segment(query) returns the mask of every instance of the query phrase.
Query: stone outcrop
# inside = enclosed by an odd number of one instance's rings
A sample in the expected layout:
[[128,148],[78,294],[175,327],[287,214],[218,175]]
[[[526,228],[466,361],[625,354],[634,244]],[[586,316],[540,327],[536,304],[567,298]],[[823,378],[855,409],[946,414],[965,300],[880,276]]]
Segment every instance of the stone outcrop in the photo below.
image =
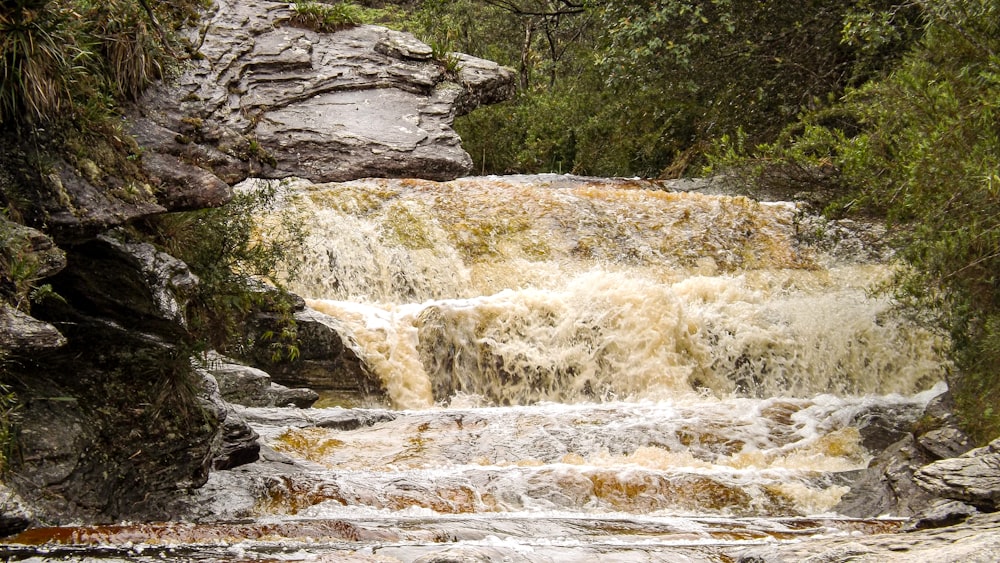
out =
[[926,486],[917,477],[928,464],[963,454],[972,448],[972,441],[958,428],[951,412],[950,394],[944,393],[930,401],[922,412],[865,413],[855,422],[861,425],[861,433],[864,445],[871,451],[878,452],[868,465],[850,485],[851,489],[834,509],[837,513],[855,517],[902,516],[925,520],[929,526],[933,521],[950,522],[950,516],[965,512],[965,508],[943,506],[938,502],[942,497],[956,499],[962,497],[949,496]]
[[48,521],[109,520],[137,517],[148,519],[172,515],[179,497],[206,481],[220,422],[216,412],[206,407],[190,384],[190,361],[182,354],[183,312],[187,295],[198,281],[182,263],[146,244],[129,242],[104,235],[70,252],[67,265],[60,273],[48,279],[57,297],[34,305],[32,312],[65,335],[65,345],[54,349],[15,351],[8,360],[17,369],[13,387],[19,401],[19,455],[8,483]]
[[270,374],[262,370],[241,364],[217,354],[209,354],[206,358],[206,371],[212,375],[218,383],[221,398],[228,403],[250,407],[284,407],[309,408],[320,398],[314,390],[306,388],[289,388],[273,382]]
[[[271,351],[265,346],[258,344],[247,358],[240,358],[256,367],[266,370],[273,380],[282,385],[341,393],[354,397],[384,397],[384,390],[381,382],[361,358],[360,348],[346,325],[334,318],[304,306],[293,314],[298,340],[298,352],[295,358],[276,363],[271,360]],[[264,343],[260,335],[277,330],[281,320],[276,314],[259,314],[250,331],[257,343]]]
[[65,344],[64,336],[53,325],[38,320],[5,302],[3,298],[13,299],[18,291],[13,273],[5,270],[16,268],[22,272],[20,276],[27,276],[33,279],[41,279],[54,275],[66,266],[65,252],[56,246],[53,240],[42,232],[10,221],[0,215],[0,292],[0,351],[19,351],[26,352],[57,348]]
[[[167,87],[154,90],[141,101],[134,131],[140,143],[158,153],[156,170],[171,170],[193,165],[208,170],[229,185],[248,176],[275,178],[294,176],[320,181],[335,181],[366,177],[415,177],[431,179],[451,179],[471,171],[471,161],[451,127],[454,118],[484,104],[507,100],[514,92],[513,72],[494,63],[457,54],[458,72],[449,72],[444,63],[434,59],[431,48],[405,33],[367,25],[324,34],[292,25],[294,10],[288,3],[263,0],[221,0],[199,29],[191,31],[188,39],[200,55],[189,62],[185,72]],[[174,199],[186,200],[183,193]]]
[[[407,34],[369,25],[324,34],[291,25],[292,7],[286,2],[259,0],[219,0],[197,27],[187,30],[192,55],[178,74],[149,90],[128,112],[127,131],[106,135],[84,132],[75,150],[66,150],[59,137],[39,130],[32,144],[12,135],[0,136],[0,203],[18,201],[19,220],[44,230],[27,229],[0,216],[0,233],[20,259],[30,259],[36,284],[50,283],[55,297],[26,307],[24,292],[0,258],[0,351],[16,385],[23,445],[9,485],[47,522],[169,518],[187,492],[206,482],[210,469],[228,469],[257,458],[257,436],[222,398],[211,373],[193,378],[184,308],[198,281],[183,263],[147,244],[128,239],[118,227],[158,213],[220,206],[232,198],[232,185],[251,176],[275,178],[298,176],[325,181],[371,176],[399,176],[447,179],[468,173],[472,164],[451,127],[454,117],[513,95],[513,73],[493,63],[456,54],[457,70],[434,58],[431,48]],[[331,328],[300,311],[301,355],[276,369],[292,385],[306,385],[379,391],[347,342]],[[284,388],[258,375],[241,378],[246,403],[306,406],[316,399],[315,392]],[[251,331],[282,320],[265,311]],[[271,358],[261,356],[258,367],[271,368]],[[12,528],[26,520],[14,514]],[[30,163],[46,161],[44,172]]]
[[969,451],[960,456],[940,460],[920,468],[915,475],[916,483],[931,494],[936,496],[963,502],[989,512],[1000,510],[1000,438],[985,447]]

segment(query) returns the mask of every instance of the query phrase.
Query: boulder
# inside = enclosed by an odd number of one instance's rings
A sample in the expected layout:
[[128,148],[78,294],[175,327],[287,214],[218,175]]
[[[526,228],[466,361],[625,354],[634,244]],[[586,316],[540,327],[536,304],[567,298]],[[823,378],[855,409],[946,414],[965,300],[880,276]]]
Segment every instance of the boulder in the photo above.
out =
[[34,318],[18,310],[4,302],[0,302],[0,349],[9,351],[13,350],[25,352],[46,349],[58,348],[66,343],[65,337],[52,325]]
[[1000,438],[986,446],[969,451],[959,457],[940,460],[919,469],[915,475],[916,483],[931,494],[940,497],[961,501],[989,512],[1000,510]]
[[218,382],[210,371],[200,368],[195,368],[196,375],[200,377],[200,392],[197,398],[202,407],[220,421],[220,431],[212,437],[211,446],[212,458],[211,465],[213,470],[229,470],[258,460],[260,451],[259,435],[250,427],[239,412],[230,404],[225,401]]
[[227,402],[249,407],[280,407],[289,406],[307,409],[320,398],[317,392],[305,388],[293,389],[271,382],[271,376],[266,372],[256,368],[239,364],[232,360],[216,354],[211,354],[207,359],[207,371],[218,381],[221,397]]
[[857,413],[852,422],[859,427],[863,444],[869,451],[878,452],[868,465],[850,485],[851,489],[834,509],[837,513],[855,517],[875,517],[885,515],[909,517],[925,514],[922,518],[929,522],[949,519],[932,508],[942,497],[953,498],[928,489],[916,477],[923,467],[936,461],[963,454],[971,447],[971,440],[955,426],[956,420],[950,410],[951,396],[946,392],[937,396],[921,409],[915,406],[881,407]]
[[380,380],[361,359],[360,347],[355,340],[351,330],[339,320],[309,308],[294,313],[294,318],[298,340],[298,354],[293,358],[278,362],[273,361],[271,351],[262,335],[280,330],[280,323],[285,321],[278,315],[266,313],[258,314],[253,331],[254,340],[257,344],[248,357],[241,358],[256,367],[266,369],[274,382],[293,387],[303,387],[319,391],[331,391],[354,397],[384,397],[384,390]]
[[[432,49],[409,34],[367,25],[324,33],[293,26],[290,3],[264,0],[221,0],[200,28],[188,30],[190,44],[198,46],[198,54],[175,81],[150,90],[136,107],[133,132],[140,144],[159,155],[208,170],[228,184],[250,176],[273,178],[296,176],[318,181],[336,181],[366,177],[414,177],[443,180],[470,173],[471,160],[451,126],[454,118],[481,105],[506,100],[514,94],[514,72],[493,63],[457,53],[458,72],[449,73],[444,63],[433,58]],[[187,204],[189,190],[182,189],[179,196],[160,198],[166,205]],[[162,172],[172,169],[157,157],[148,159],[150,166]]]
[[[7,482],[44,522],[56,524],[75,522],[113,522],[125,519],[147,521],[173,518],[190,490],[206,482],[220,423],[211,410],[200,410],[183,399],[183,390],[169,382],[181,364],[171,365],[170,353],[130,346],[104,345],[99,366],[94,359],[81,360],[84,352],[70,341],[58,354],[37,358],[34,362],[21,358],[22,377],[31,387],[14,386],[19,399],[19,454],[12,462]],[[158,374],[149,365],[163,366]]]
[[31,212],[31,224],[45,226],[46,233],[62,245],[73,244],[88,240],[105,231],[141,218],[161,213],[169,209],[159,203],[149,186],[117,179],[104,180],[87,175],[72,164],[57,156],[47,154],[39,157],[53,160],[49,173],[39,179],[22,179],[25,184],[37,183],[36,191],[31,195],[37,200],[34,205],[38,207]]
[[911,434],[906,436],[880,452],[854,482],[850,483],[851,490],[843,496],[839,504],[832,511],[849,517],[869,518],[888,515],[909,517],[927,508],[934,500],[933,496],[913,482],[914,471],[933,460],[917,445],[915,438]]
[[34,517],[29,508],[26,507],[18,494],[5,485],[0,482],[0,538],[7,537],[18,533],[28,528],[34,521]]
[[185,324],[184,309],[186,301],[198,284],[198,280],[183,262],[157,250],[150,244],[123,240],[107,235],[102,235],[93,240],[73,248],[67,268],[51,279],[52,287],[80,314],[111,321],[124,327],[165,336],[183,337]]
[[110,521],[121,519],[153,520],[171,517],[185,493],[205,482],[219,437],[220,412],[199,401],[191,385],[192,369],[187,355],[183,303],[198,282],[183,263],[145,244],[104,235],[71,249],[66,268],[48,280],[61,299],[48,299],[33,306],[32,314],[55,327],[65,336],[65,344],[57,348],[11,351],[9,367],[16,370],[10,382],[19,400],[19,456],[12,462],[10,484],[47,522]]
[[976,508],[960,501],[940,499],[934,502],[927,508],[914,516],[908,529],[915,530],[945,527],[958,524],[979,512]]

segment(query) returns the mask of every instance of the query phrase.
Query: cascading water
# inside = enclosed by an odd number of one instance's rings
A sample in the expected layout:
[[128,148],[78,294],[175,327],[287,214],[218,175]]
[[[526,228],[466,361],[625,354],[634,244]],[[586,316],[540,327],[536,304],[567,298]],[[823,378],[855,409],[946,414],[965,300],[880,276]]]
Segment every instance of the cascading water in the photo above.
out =
[[867,289],[890,273],[889,266],[834,260],[803,242],[808,234],[803,213],[790,203],[758,203],[745,198],[664,192],[620,182],[555,179],[554,186],[539,178],[480,178],[445,183],[375,180],[321,186],[291,185],[287,200],[304,212],[313,229],[306,273],[293,289],[314,299],[309,305],[335,317],[354,319],[356,336],[397,408],[423,408],[446,403],[457,393],[481,397],[486,404],[530,404],[540,401],[665,400],[706,390],[717,396],[809,396],[813,394],[914,393],[941,379],[941,338],[894,315],[886,301],[868,296]]
[[791,204],[662,191],[637,182],[544,176],[465,179],[442,183],[411,180],[371,180],[321,185],[297,181],[282,184],[282,205],[294,207],[311,230],[302,276],[291,288],[317,310],[337,318],[385,389],[385,404],[377,409],[241,410],[288,469],[226,474],[254,500],[251,509],[236,509],[217,499],[211,509],[223,518],[252,518],[253,523],[77,530],[76,543],[132,541],[129,559],[173,557],[345,561],[732,561],[746,545],[836,535],[879,533],[897,528],[898,520],[845,520],[832,512],[848,488],[844,475],[864,467],[872,454],[863,447],[857,421],[875,407],[914,417],[936,392],[948,366],[941,353],[946,341],[895,312],[887,300],[868,294],[871,286],[891,276],[891,264],[872,258],[871,249]]

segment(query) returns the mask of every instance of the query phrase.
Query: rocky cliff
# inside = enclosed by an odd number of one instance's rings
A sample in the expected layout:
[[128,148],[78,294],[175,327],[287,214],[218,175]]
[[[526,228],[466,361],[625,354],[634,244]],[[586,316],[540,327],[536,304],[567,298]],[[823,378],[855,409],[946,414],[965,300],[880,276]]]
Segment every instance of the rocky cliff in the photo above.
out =
[[[92,135],[99,146],[55,155],[10,135],[0,141],[7,162],[47,164],[0,166],[0,203],[18,202],[17,221],[0,216],[4,253],[0,258],[0,365],[4,381],[17,393],[19,436],[7,484],[34,509],[3,524],[13,530],[31,520],[48,522],[167,518],[183,510],[185,494],[205,482],[209,471],[253,458],[251,433],[226,408],[212,373],[193,368],[184,311],[197,280],[184,263],[132,237],[123,227],[150,215],[224,205],[232,196],[231,186],[246,178],[299,176],[323,181],[370,176],[406,176],[441,179],[467,174],[472,163],[450,125],[456,116],[513,95],[513,73],[490,62],[455,54],[458,69],[434,58],[431,48],[409,35],[370,25],[323,33],[293,26],[290,4],[260,0],[219,0],[197,27],[184,32],[194,54],[178,74],[149,90],[129,111],[124,131]],[[57,297],[29,305],[22,286],[26,283],[49,289]],[[92,155],[104,147],[128,155],[117,167]]]

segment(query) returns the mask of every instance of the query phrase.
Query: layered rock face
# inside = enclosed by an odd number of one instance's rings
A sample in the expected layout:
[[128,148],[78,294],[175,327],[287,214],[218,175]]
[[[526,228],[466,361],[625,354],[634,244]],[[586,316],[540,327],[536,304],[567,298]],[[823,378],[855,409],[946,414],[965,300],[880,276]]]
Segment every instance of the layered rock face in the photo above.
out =
[[[255,437],[230,406],[229,391],[272,404],[309,404],[315,396],[262,383],[264,375],[234,368],[246,382],[222,381],[192,363],[184,317],[185,302],[198,281],[183,263],[131,238],[119,227],[149,215],[223,205],[232,197],[231,185],[252,176],[277,178],[296,175],[323,182],[368,176],[400,176],[445,179],[468,173],[472,164],[451,127],[454,118],[482,104],[500,101],[513,94],[513,72],[486,61],[456,54],[460,70],[449,73],[428,47],[409,35],[369,25],[326,34],[291,26],[289,3],[254,0],[220,0],[188,37],[199,55],[186,62],[181,74],[153,88],[132,108],[128,126],[139,146],[132,155],[149,183],[137,184],[101,169],[99,163],[53,155],[45,175],[26,177],[19,171],[0,170],[0,189],[12,185],[36,198],[23,219],[40,230],[28,229],[0,218],[2,232],[15,232],[21,257],[36,263],[36,284],[48,284],[61,298],[18,308],[6,302],[15,292],[10,272],[0,271],[0,358],[20,401],[21,448],[8,484],[32,505],[40,522],[163,519],[184,510],[183,495],[204,483],[210,472],[256,459]],[[30,152],[8,138],[0,150]],[[328,363],[350,367],[357,361],[349,357]]]
[[[189,39],[204,57],[191,63],[185,72],[167,88],[152,92],[140,105],[144,119],[137,122],[135,132],[140,143],[182,162],[163,167],[174,170],[191,164],[207,169],[229,184],[249,175],[271,178],[295,176],[317,181],[337,181],[365,177],[409,177],[451,179],[471,172],[471,161],[451,127],[454,118],[482,104],[499,102],[513,95],[513,72],[491,62],[456,54],[457,72],[449,73],[444,63],[434,59],[431,48],[406,34],[374,26],[361,26],[327,34],[292,26],[293,9],[286,3],[257,0],[224,0]],[[180,194],[178,204],[197,203],[197,196]]]

